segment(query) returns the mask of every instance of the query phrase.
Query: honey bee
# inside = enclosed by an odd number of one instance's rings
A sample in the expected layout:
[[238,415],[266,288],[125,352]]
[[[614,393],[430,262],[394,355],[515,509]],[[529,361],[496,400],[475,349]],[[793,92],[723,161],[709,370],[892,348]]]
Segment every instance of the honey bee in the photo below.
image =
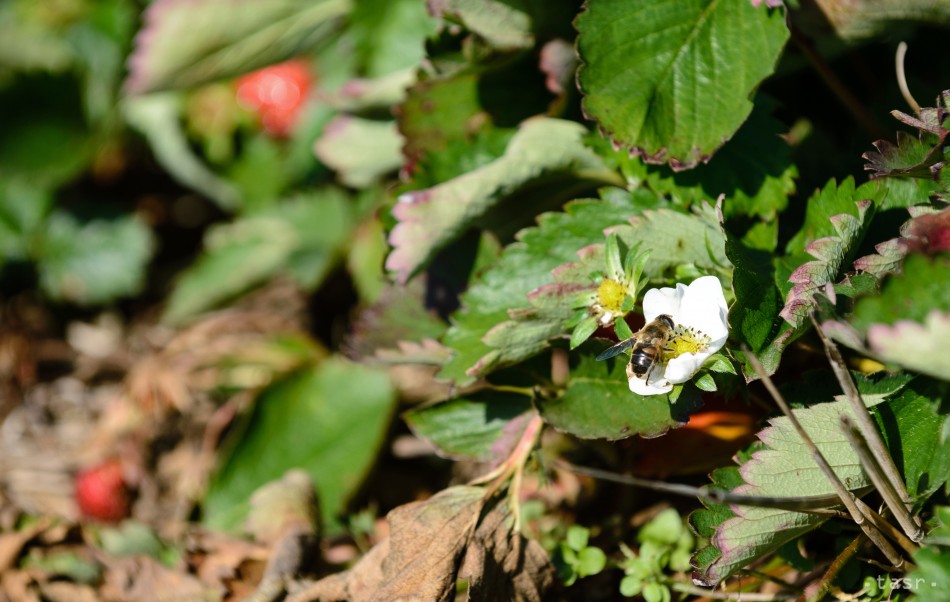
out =
[[631,337],[603,351],[596,359],[600,361],[614,357],[632,347],[633,350],[627,368],[628,376],[645,377],[648,384],[653,369],[657,363],[662,363],[663,353],[669,340],[673,334],[674,322],[668,314],[660,314]]

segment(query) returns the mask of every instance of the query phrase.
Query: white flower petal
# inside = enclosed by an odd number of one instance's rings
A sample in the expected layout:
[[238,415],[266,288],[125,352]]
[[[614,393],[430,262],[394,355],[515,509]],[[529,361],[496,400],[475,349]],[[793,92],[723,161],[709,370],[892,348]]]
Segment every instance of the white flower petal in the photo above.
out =
[[684,284],[677,284],[676,289],[667,287],[656,289],[651,289],[645,294],[642,306],[643,306],[644,319],[648,323],[661,314],[667,314],[673,316],[675,322],[675,317],[680,311],[680,305],[687,288]]
[[705,361],[713,353],[709,352],[702,352],[700,353],[686,353],[678,357],[673,359],[667,364],[663,374],[663,378],[671,383],[676,384],[685,382],[691,378],[699,369]]
[[715,341],[721,340],[720,347],[728,334],[728,324],[727,320],[728,312],[722,288],[718,278],[711,276],[698,278],[688,286],[682,301],[679,315],[675,316],[676,321],[684,326],[695,328]]
[[721,349],[728,336],[728,310],[720,280],[712,275],[695,279],[689,286],[679,283],[673,288],[650,289],[643,298],[643,309],[646,322],[653,321],[659,314],[669,314],[677,326],[697,331],[710,339],[706,348],[697,353],[684,353],[670,360],[663,367],[658,366],[654,372],[662,371],[662,376],[655,376],[652,383],[628,373],[628,385],[632,391],[641,395],[654,395],[668,393],[674,385],[685,382],[692,378],[711,355]]
[[631,391],[642,396],[658,395],[667,393],[672,390],[673,386],[670,382],[664,379],[657,379],[654,377],[652,382],[647,383],[646,379],[637,377],[630,377],[628,380],[628,385]]

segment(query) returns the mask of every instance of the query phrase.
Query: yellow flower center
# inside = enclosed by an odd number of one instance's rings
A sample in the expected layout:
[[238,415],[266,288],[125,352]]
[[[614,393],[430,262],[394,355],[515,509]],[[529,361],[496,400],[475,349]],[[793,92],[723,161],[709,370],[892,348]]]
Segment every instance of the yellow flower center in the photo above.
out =
[[627,295],[627,289],[624,285],[617,281],[612,279],[604,279],[600,285],[597,292],[598,300],[599,305],[605,310],[613,314],[622,314],[624,300]]
[[693,328],[686,328],[680,325],[676,325],[672,335],[667,343],[665,356],[669,360],[676,358],[685,353],[698,353],[706,350],[712,340],[708,336]]

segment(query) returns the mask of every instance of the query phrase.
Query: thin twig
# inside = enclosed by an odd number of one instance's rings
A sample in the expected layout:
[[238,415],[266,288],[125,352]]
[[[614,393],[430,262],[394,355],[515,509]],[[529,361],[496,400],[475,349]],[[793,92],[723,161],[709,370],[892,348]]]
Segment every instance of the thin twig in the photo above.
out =
[[[903,532],[894,525],[883,518],[880,514],[869,507],[862,500],[857,499],[857,505],[864,515],[886,536],[899,545],[906,551],[909,558],[918,549]],[[909,564],[906,560],[904,565],[905,569]]]
[[747,506],[768,508],[831,516],[848,517],[844,513],[831,507],[841,502],[836,495],[779,497],[765,496],[741,495],[725,490],[703,486],[699,487],[645,479],[584,466],[575,465],[560,459],[553,459],[552,464],[573,473],[618,483],[686,497],[693,497],[721,504],[735,504]]
[[[889,480],[884,475],[880,465],[868,446],[866,441],[849,416],[843,414],[840,419],[843,432],[857,455],[864,471],[880,494],[888,508],[908,535],[916,532],[917,528],[910,514],[899,498],[899,495]],[[917,548],[908,540],[911,548],[905,550],[912,554]]]
[[758,375],[778,406],[789,420],[814,460],[833,488],[841,501],[847,509],[852,519],[881,551],[889,561],[898,566],[902,564],[903,560],[877,529],[870,524],[856,504],[854,495],[845,487],[790,408],[757,358],[750,350],[746,349],[746,355]]
[[[858,427],[873,455],[879,463],[885,476],[908,512],[912,509],[912,502],[899,472],[873,420],[854,383],[843,359],[835,343],[828,338],[815,318],[814,314],[810,314],[810,318],[824,346],[833,371],[849,402]],[[915,529],[907,532],[908,537],[915,542],[921,541],[924,535],[922,526],[917,517],[912,518]]]
[[908,46],[903,41],[898,44],[895,58],[897,82],[902,95],[910,108],[914,111],[915,115],[920,116],[920,106],[913,97],[907,84],[904,66],[904,62]]

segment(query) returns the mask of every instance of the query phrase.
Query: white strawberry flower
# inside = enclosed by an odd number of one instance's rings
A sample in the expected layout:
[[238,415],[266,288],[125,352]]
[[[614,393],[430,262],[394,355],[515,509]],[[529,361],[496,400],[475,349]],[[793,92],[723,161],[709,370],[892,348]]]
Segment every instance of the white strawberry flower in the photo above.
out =
[[628,371],[628,382],[630,390],[642,396],[664,394],[671,391],[674,385],[686,382],[696,374],[707,359],[722,348],[728,336],[728,310],[720,280],[713,276],[703,276],[688,285],[678,283],[675,288],[666,287],[647,291],[642,304],[645,321],[649,323],[662,314],[670,315],[674,324],[674,332],[662,354],[662,360],[645,375],[639,377]]

